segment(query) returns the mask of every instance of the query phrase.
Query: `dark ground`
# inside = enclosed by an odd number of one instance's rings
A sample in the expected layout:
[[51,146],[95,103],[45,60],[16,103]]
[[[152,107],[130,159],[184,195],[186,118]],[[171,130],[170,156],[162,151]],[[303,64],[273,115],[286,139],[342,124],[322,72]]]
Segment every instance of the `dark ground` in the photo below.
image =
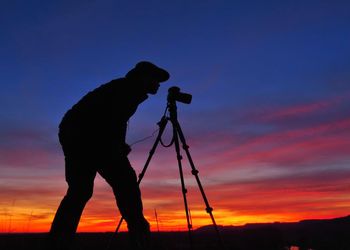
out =
[[[211,226],[203,227],[192,232],[193,246],[193,250],[214,250],[218,249],[231,250],[286,250],[288,246],[299,246],[301,250],[350,250],[350,216],[328,220],[311,220],[294,223],[280,223],[250,224],[238,227],[219,227],[221,238],[226,248],[221,248],[217,235]],[[31,249],[40,250],[44,250],[44,245],[47,234],[0,234],[0,250],[26,250]],[[189,242],[188,232],[165,232],[157,233],[153,232],[152,236],[153,250],[191,250]],[[105,250],[113,233],[79,233],[76,237],[76,250]],[[113,241],[110,250],[123,249],[128,249],[128,238],[127,233],[119,233]]]
[[[26,250],[30,249],[41,250],[45,250],[44,246],[47,234],[0,234],[0,250]],[[152,244],[154,249],[165,250],[171,250],[186,249],[190,250],[188,232],[163,232],[161,233],[152,233]],[[76,250],[102,250],[107,249],[108,244],[110,241],[112,233],[79,233],[76,237]],[[215,238],[211,235],[208,237],[204,237],[197,235],[193,235],[194,249],[219,249]],[[128,237],[127,233],[119,233],[117,237],[112,242],[110,250],[121,249],[129,249],[128,244]]]
[[[47,234],[2,234],[0,237],[0,250],[25,250],[29,249],[44,250],[44,244]],[[152,233],[152,237],[153,249],[166,250],[190,250],[188,232],[164,232],[162,233]],[[264,249],[268,250],[279,249],[285,249],[282,247],[276,248],[276,243],[269,240],[254,239],[243,237],[237,235],[223,234],[222,237],[225,242],[226,250],[240,249],[245,250],[251,249],[258,250]],[[75,249],[80,250],[102,250],[107,249],[107,246],[112,235],[111,233],[79,233],[76,238],[76,245]],[[207,250],[222,249],[215,234],[209,233],[194,233],[192,237],[193,239],[193,250]],[[128,249],[128,238],[127,233],[120,233],[115,239],[112,244],[110,250],[121,249]],[[256,242],[253,244],[249,244],[245,246],[239,246],[234,242],[238,240],[238,237],[242,239],[238,241]]]

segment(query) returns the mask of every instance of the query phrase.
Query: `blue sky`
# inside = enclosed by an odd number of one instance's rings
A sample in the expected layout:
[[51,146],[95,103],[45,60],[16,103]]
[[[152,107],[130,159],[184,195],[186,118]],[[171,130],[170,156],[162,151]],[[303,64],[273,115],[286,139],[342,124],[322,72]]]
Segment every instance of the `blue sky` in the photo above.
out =
[[[2,61],[3,105],[8,106],[17,101],[20,111],[24,105],[42,116],[51,116],[70,105],[86,91],[101,83],[122,75],[139,60],[147,59],[166,67],[172,73],[171,84],[178,84],[191,91],[206,88],[198,93],[207,97],[200,105],[216,106],[230,105],[234,102],[243,103],[249,98],[259,98],[273,95],[289,101],[294,98],[314,98],[347,88],[344,84],[337,89],[324,82],[335,74],[344,74],[344,78],[348,77],[345,70],[349,66],[348,57],[350,50],[348,44],[349,39],[347,3],[312,1],[307,3],[295,1],[240,2],[214,1],[196,1],[189,3],[183,0],[165,4],[160,1],[141,2],[97,1],[54,1],[47,2],[37,1],[9,1],[2,9],[2,29],[4,33],[1,45],[3,57],[7,59]],[[55,122],[59,121],[61,115],[55,115]],[[64,102],[65,106],[57,106],[64,100],[69,100]],[[47,102],[53,102],[52,106],[46,106]],[[207,96],[211,91],[214,99]],[[18,95],[18,101],[12,97]]]

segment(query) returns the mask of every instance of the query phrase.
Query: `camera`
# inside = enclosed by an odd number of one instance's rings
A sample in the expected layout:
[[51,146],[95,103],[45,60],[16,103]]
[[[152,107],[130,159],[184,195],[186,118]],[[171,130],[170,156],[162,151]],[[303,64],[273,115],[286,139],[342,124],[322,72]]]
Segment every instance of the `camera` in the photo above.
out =
[[168,89],[168,96],[167,98],[168,102],[175,102],[177,101],[186,104],[190,104],[192,100],[192,95],[187,93],[184,93],[180,92],[180,88],[175,86]]

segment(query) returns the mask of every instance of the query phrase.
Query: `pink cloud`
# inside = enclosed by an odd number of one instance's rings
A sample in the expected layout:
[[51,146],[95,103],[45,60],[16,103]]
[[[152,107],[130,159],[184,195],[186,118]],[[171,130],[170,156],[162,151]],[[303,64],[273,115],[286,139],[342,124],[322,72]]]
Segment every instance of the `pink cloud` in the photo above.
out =
[[331,101],[319,101],[321,102],[298,105],[291,107],[290,107],[274,110],[270,113],[261,118],[265,121],[271,120],[284,119],[289,117],[304,116],[308,114],[323,111],[335,105],[338,101],[337,102]]
[[[215,169],[223,167],[226,168],[227,165],[236,166],[262,162],[268,162],[272,164],[284,166],[293,165],[293,162],[298,165],[309,164],[322,164],[348,158],[350,154],[350,119],[340,120],[322,124],[316,126],[299,129],[273,132],[259,136],[255,136],[243,143],[239,144],[232,140],[230,144],[230,133],[223,137],[218,136],[214,145],[207,145],[203,150],[199,149],[203,153],[199,153],[201,157],[200,161],[207,162],[206,166],[214,165]],[[215,145],[221,145],[219,151]],[[210,150],[214,150],[215,154],[210,154]],[[201,138],[201,141],[206,140]]]
[[2,166],[21,167],[32,167],[41,168],[54,165],[62,165],[63,157],[59,153],[59,151],[56,152],[50,151],[46,149],[33,147],[33,148],[26,147],[22,148],[18,147],[19,148],[0,148],[0,156],[1,154],[0,163]]

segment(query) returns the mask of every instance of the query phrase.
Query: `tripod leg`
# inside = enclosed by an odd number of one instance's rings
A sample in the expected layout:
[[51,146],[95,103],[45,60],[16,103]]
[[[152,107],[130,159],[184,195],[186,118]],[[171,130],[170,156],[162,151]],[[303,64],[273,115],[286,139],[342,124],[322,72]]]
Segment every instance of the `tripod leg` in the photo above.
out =
[[187,222],[189,237],[190,245],[190,249],[193,249],[192,235],[191,231],[192,229],[192,225],[191,225],[189,212],[186,194],[187,193],[187,189],[186,189],[184,180],[182,166],[182,162],[181,164],[182,157],[180,153],[179,138],[175,127],[173,125],[173,132],[175,148],[177,156],[178,165],[179,169],[181,184],[183,197],[185,209]]
[[161,141],[161,138],[167,124],[168,120],[164,115],[159,123],[158,121],[159,128],[159,132],[155,141],[149,153],[149,155],[147,159],[143,169],[139,175],[138,182],[138,184],[140,184],[142,180],[150,162],[160,141]]
[[203,199],[206,206],[206,211],[210,216],[213,225],[218,237],[219,242],[222,248],[223,249],[224,249],[224,245],[220,234],[214,217],[212,213],[213,209],[209,204],[209,202],[204,191],[204,189],[202,185],[198,175],[199,173],[200,172],[196,169],[189,151],[189,147],[186,143],[185,137],[181,129],[181,127],[178,121],[176,120],[172,121],[174,129],[178,135],[182,144],[183,149],[185,150],[186,154],[187,157],[191,167],[191,171],[192,175],[194,175],[199,188]]
[[[149,153],[149,155],[143,168],[140,174],[139,174],[137,183],[139,186],[144,176],[150,162],[152,158],[161,139],[163,133],[167,124],[168,120],[164,115],[158,123],[157,123],[159,127],[159,131],[156,139]],[[113,239],[117,234],[118,233],[124,219],[122,216],[121,218],[114,233],[110,239],[108,244],[106,248],[106,250],[110,249]]]

